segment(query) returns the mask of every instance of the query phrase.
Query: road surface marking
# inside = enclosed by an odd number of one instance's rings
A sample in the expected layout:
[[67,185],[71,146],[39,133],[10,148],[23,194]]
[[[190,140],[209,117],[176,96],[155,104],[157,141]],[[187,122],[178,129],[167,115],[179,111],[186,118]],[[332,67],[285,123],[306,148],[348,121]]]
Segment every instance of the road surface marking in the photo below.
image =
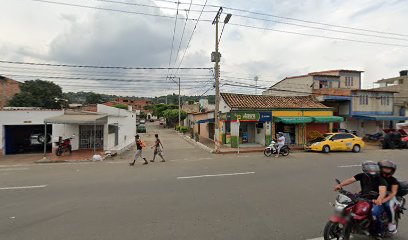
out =
[[348,165],[338,166],[339,168],[343,168],[356,167],[361,167],[361,164],[357,164],[359,165]]
[[26,189],[40,188],[44,188],[48,186],[46,185],[38,185],[34,186],[28,186],[12,187],[6,187],[0,188],[0,190],[11,190]]
[[190,176],[182,177],[177,177],[177,179],[189,179],[196,178],[213,177],[230,176],[238,175],[242,175],[255,174],[255,172],[244,172],[240,173],[229,173],[223,174],[207,175]]
[[20,171],[29,170],[29,168],[2,168],[4,169],[0,169],[0,171]]
[[210,160],[214,159],[210,157],[207,157],[203,158],[199,158],[199,160]]

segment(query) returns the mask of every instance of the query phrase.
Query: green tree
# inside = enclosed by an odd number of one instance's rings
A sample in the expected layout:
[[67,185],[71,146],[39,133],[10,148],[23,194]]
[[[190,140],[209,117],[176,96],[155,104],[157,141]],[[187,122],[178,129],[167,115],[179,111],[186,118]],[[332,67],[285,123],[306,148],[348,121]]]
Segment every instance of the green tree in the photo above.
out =
[[106,102],[103,96],[100,94],[92,92],[88,92],[86,95],[86,101],[84,101],[88,104],[96,104]]
[[140,119],[146,119],[147,118],[147,114],[144,112],[140,112],[140,116],[139,114]]
[[61,108],[61,103],[56,101],[56,99],[62,99],[63,95],[61,87],[54,83],[49,81],[38,80],[27,81],[20,85],[21,93],[17,94],[10,100],[9,105],[16,107],[39,107],[53,109],[57,109]]
[[[179,113],[178,109],[168,109],[163,112],[163,115],[166,119],[168,124],[172,126],[178,123],[178,119]],[[180,113],[181,120],[183,120],[187,117],[187,113],[186,112],[181,110]]]
[[128,110],[128,106],[124,104],[115,104],[117,105],[112,106],[116,108]]

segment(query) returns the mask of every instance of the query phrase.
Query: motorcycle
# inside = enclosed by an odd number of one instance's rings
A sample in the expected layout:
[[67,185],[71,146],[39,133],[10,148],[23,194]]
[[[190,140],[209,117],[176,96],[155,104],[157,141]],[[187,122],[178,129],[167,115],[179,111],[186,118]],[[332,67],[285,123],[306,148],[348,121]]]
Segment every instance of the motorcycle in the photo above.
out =
[[[265,148],[264,153],[264,155],[268,157],[272,155],[273,154],[277,154],[277,150],[278,146],[277,143],[273,140],[272,140],[269,146]],[[280,153],[283,156],[288,156],[290,151],[290,149],[288,145],[285,145],[281,148]]]
[[[324,240],[336,239],[339,240],[349,240],[352,234],[357,235],[373,236],[375,233],[375,223],[372,217],[372,213],[371,212],[373,204],[372,200],[368,199],[367,197],[379,195],[377,193],[373,192],[365,196],[357,194],[354,194],[341,188],[335,202],[332,206],[334,207],[334,215],[331,216],[324,229]],[[398,223],[405,209],[405,198],[400,193],[397,197],[398,203],[395,207],[395,221],[398,228]],[[388,229],[388,217],[385,210],[381,219],[384,229]],[[336,179],[336,183],[340,184],[340,181]]]
[[59,141],[54,143],[57,145],[56,155],[58,156],[60,156],[65,152],[69,152],[70,155],[72,152],[72,148],[71,141],[74,137],[74,134],[72,137],[66,138],[59,137]]
[[383,134],[381,133],[376,133],[374,134],[366,134],[364,138],[363,136],[363,140],[367,142],[372,142],[379,141],[383,136]]

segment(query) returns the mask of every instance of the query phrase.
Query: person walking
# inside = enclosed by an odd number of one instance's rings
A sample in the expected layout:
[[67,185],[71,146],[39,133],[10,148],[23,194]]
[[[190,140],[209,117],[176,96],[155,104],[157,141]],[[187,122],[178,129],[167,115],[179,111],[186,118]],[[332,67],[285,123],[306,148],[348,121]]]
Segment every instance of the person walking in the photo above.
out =
[[140,139],[139,135],[137,135],[135,136],[136,148],[136,153],[135,153],[133,162],[129,163],[130,166],[134,166],[135,163],[138,158],[141,157],[145,162],[142,164],[147,166],[148,162],[144,156],[142,152],[143,147],[145,147],[145,146],[144,142]]
[[151,147],[154,148],[154,155],[152,160],[150,160],[150,162],[154,162],[157,155],[159,155],[160,156],[162,160],[161,162],[165,162],[165,160],[162,153],[163,146],[159,138],[158,134],[155,134],[155,139],[156,137],[155,144],[155,145]]

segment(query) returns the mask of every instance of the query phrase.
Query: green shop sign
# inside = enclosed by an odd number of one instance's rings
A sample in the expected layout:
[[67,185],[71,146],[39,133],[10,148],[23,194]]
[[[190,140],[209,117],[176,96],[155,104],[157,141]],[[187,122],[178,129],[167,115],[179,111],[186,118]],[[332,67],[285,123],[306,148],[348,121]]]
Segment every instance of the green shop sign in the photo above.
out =
[[237,120],[239,119],[241,121],[259,121],[260,117],[260,116],[259,112],[235,112],[231,113],[231,120]]

